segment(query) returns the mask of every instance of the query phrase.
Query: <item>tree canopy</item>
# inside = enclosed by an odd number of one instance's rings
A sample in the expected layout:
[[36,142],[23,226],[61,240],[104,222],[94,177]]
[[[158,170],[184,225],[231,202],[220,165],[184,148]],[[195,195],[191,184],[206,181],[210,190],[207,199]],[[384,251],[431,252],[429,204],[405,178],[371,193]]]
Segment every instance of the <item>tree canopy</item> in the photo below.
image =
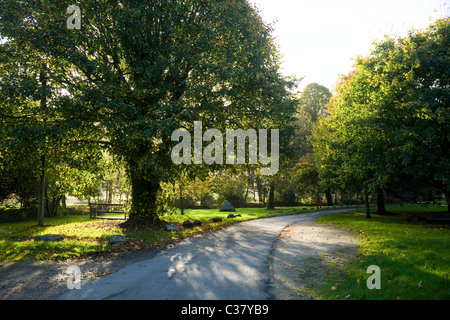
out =
[[449,120],[450,113],[448,100],[450,91],[448,68],[450,60],[448,53],[450,41],[450,29],[449,19],[440,19],[424,31],[411,31],[407,37],[397,39],[390,37],[375,45],[370,57],[358,57],[353,73],[342,78],[336,89],[336,93],[331,102],[330,117],[323,118],[315,130],[314,138],[315,154],[323,177],[327,176],[339,184],[359,186],[365,195],[375,191],[381,198],[384,190],[389,190],[400,195],[405,194],[409,187],[414,186],[421,189],[432,188],[438,193],[445,194],[448,200],[450,196],[449,146],[450,140]]
[[[130,219],[133,223],[157,219],[156,197],[160,183],[178,175],[181,168],[170,161],[171,133],[178,128],[192,129],[194,121],[202,120],[204,129],[247,128],[279,128],[289,133],[289,126],[281,127],[282,123],[289,123],[294,109],[287,88],[293,84],[279,74],[279,56],[274,45],[270,27],[263,23],[256,10],[245,1],[188,0],[180,1],[134,1],[90,0],[78,1],[82,18],[80,28],[71,29],[67,27],[66,4],[58,1],[29,1],[5,0],[0,3],[0,36],[6,39],[1,48],[14,47],[24,49],[16,51],[19,64],[10,71],[17,76],[26,69],[31,82],[39,82],[42,90],[29,92],[30,100],[41,101],[41,106],[35,114],[40,117],[49,111],[53,122],[60,117],[60,125],[70,131],[64,133],[71,145],[94,142],[125,162],[132,188],[132,206]],[[33,68],[24,68],[30,55],[34,57]],[[47,139],[51,136],[47,131],[41,139]],[[26,83],[20,83],[20,89],[27,89]],[[53,88],[51,100],[47,91]]]

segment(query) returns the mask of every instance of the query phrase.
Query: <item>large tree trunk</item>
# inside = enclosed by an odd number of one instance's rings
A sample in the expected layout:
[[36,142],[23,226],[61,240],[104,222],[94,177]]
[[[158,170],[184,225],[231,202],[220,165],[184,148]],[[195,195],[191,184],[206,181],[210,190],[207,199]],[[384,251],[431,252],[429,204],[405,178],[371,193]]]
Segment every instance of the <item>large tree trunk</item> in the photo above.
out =
[[[131,208],[128,221],[124,225],[125,227],[146,224],[152,222],[159,221],[156,202],[157,196],[160,186],[158,177],[154,175],[149,175],[144,172],[139,173],[131,173],[130,177],[132,190],[131,191],[132,199]],[[144,176],[148,179],[143,178]]]
[[270,184],[268,197],[267,204],[267,209],[275,209],[274,204],[274,190],[275,186],[274,182],[271,182]]
[[385,215],[388,214],[388,213],[385,208],[385,203],[383,191],[381,188],[378,188],[377,191],[377,214],[381,215]]

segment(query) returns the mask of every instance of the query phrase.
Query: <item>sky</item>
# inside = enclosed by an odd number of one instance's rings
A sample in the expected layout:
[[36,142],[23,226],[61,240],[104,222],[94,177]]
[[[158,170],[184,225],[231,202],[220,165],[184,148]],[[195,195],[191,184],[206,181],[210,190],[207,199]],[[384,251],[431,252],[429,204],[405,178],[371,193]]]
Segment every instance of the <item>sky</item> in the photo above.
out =
[[304,78],[297,89],[301,90],[309,83],[316,82],[332,90],[340,75],[350,73],[353,63],[352,59],[360,55],[369,55],[373,42],[382,40],[386,34],[404,36],[412,29],[424,29],[437,18],[450,15],[450,0],[297,0],[248,0],[259,8],[262,18],[268,23],[274,23],[274,35],[283,58],[282,71],[284,75],[293,75]]

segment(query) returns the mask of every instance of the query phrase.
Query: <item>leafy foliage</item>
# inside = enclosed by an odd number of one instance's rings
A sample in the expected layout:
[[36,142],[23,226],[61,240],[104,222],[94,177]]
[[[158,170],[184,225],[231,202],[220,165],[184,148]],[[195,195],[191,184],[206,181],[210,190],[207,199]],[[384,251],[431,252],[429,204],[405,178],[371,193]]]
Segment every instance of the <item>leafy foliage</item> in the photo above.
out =
[[342,79],[336,89],[337,95],[331,100],[331,117],[323,119],[315,130],[314,137],[315,155],[321,169],[319,175],[343,186],[353,185],[362,190],[366,200],[369,193],[382,190],[406,190],[407,186],[415,185],[422,189],[433,188],[439,193],[445,193],[449,199],[450,178],[448,150],[450,133],[448,123],[443,121],[450,115],[448,107],[449,81],[447,70],[448,66],[449,19],[442,19],[433,24],[427,31],[412,31],[408,37],[396,39],[390,38],[376,45],[370,57],[357,59],[355,71]]
[[[233,1],[196,0],[174,1],[99,1],[87,0],[78,2],[82,12],[81,30],[71,30],[66,27],[65,3],[50,1],[23,1],[6,0],[1,3],[0,34],[32,52],[56,62],[49,79],[69,94],[55,99],[56,110],[64,109],[61,122],[80,136],[79,142],[94,141],[125,162],[132,189],[132,205],[131,220],[136,222],[157,219],[156,199],[161,181],[168,181],[182,170],[170,162],[171,133],[181,127],[191,129],[195,120],[202,120],[204,128],[278,128],[289,120],[294,110],[287,89],[291,83],[279,75],[278,55],[271,36],[271,29],[263,23],[255,10],[245,0]],[[103,133],[104,137],[86,139],[85,135],[94,132]],[[291,129],[287,126],[282,129],[287,132],[282,137],[288,137]]]

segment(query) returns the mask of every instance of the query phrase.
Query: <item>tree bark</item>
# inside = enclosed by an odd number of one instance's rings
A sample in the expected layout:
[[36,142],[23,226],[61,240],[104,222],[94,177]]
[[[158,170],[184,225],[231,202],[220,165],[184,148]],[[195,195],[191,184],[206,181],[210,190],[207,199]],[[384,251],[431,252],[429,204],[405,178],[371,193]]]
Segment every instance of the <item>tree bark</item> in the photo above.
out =
[[111,204],[112,204],[113,196],[113,180],[109,180],[108,183],[108,202],[106,203]]
[[66,196],[65,193],[62,197],[61,201],[62,205],[62,207],[64,211],[67,210],[66,201]]
[[40,178],[39,189],[39,199],[38,218],[38,226],[40,227],[44,227],[44,223],[45,203],[45,196],[46,192],[45,187],[45,174],[43,171]]
[[268,197],[267,204],[267,209],[275,209],[274,204],[274,190],[275,186],[274,182],[271,182],[270,184]]
[[371,218],[370,209],[369,196],[368,192],[366,195],[365,193],[364,199],[366,210],[366,218]]
[[255,180],[256,180],[256,185],[258,196],[258,200],[260,203],[265,201],[264,200],[262,189],[261,180],[258,176],[257,176]]
[[249,191],[249,189],[247,186],[246,191],[244,198],[244,204],[248,203],[247,202],[248,195]]
[[184,215],[184,206],[183,197],[181,183],[180,186],[180,201],[181,215]]
[[445,195],[448,208],[448,212],[450,213],[450,191],[447,191],[443,193],[445,194]]
[[[45,200],[46,190],[45,171],[45,167],[46,163],[45,154],[41,154],[41,173],[39,191],[39,199],[40,197],[38,212],[38,227],[44,227]],[[44,111],[43,124],[43,128],[42,128],[44,136],[42,140],[44,145],[42,149],[45,149],[45,143],[46,139],[45,134],[46,126],[45,111],[47,107],[47,91],[46,67],[47,66],[43,65],[39,77],[41,84],[41,91],[40,108]]]
[[331,191],[329,188],[326,192],[327,206],[333,206],[332,196]]
[[159,220],[156,201],[157,199],[157,193],[160,187],[158,178],[154,176],[150,179],[145,179],[141,177],[145,175],[145,173],[137,174],[136,173],[130,175],[131,184],[132,188],[131,192],[132,196],[132,200],[130,213],[128,221],[123,226],[132,226],[141,224],[145,224]]
[[56,195],[55,197],[54,195],[49,197],[47,193],[45,196],[45,200],[47,213],[49,217],[56,217],[58,212],[59,205],[61,202],[62,196]]
[[377,214],[381,215],[385,215],[388,214],[388,213],[385,208],[385,202],[383,190],[380,188],[378,188],[377,191]]

